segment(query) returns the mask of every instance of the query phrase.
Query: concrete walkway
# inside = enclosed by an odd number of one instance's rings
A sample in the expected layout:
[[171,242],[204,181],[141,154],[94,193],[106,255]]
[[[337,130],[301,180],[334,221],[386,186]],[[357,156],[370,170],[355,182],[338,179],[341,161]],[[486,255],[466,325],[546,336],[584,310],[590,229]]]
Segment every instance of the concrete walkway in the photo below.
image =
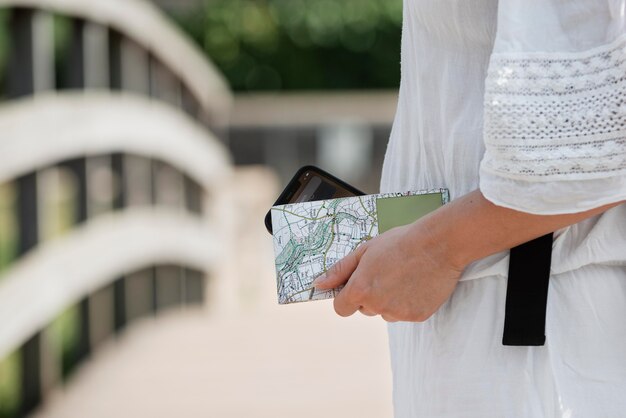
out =
[[208,304],[206,309],[173,312],[154,319],[147,319],[132,326],[125,335],[101,348],[77,373],[65,388],[56,392],[36,416],[40,418],[208,417],[223,418],[349,417],[370,418],[392,417],[391,385],[385,323],[380,319],[360,316],[344,319],[335,315],[330,300],[278,307],[276,301],[271,239],[263,228],[260,220],[277,187],[271,174],[262,170],[247,170],[238,173],[236,195],[241,196],[236,203],[240,216],[250,221],[240,223],[237,244],[245,258],[233,263],[229,289],[237,303],[234,309],[217,312]]

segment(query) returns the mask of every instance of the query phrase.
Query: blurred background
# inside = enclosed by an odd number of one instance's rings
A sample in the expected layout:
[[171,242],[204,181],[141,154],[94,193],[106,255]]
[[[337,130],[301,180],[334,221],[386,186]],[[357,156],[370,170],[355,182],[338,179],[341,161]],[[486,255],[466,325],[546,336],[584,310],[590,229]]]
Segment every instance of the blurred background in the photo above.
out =
[[385,323],[378,318],[337,318],[329,301],[277,306],[272,241],[263,224],[264,215],[297,167],[314,163],[368,193],[377,193],[383,159],[396,106],[400,72],[401,0],[0,0],[0,343],[0,418],[47,417],[391,417],[391,385]]

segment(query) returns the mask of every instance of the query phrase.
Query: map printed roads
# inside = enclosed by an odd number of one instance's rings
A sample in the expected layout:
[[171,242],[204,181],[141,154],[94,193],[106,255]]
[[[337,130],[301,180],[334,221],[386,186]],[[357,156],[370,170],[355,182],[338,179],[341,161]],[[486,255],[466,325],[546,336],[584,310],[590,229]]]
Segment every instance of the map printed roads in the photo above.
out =
[[[408,219],[401,220],[399,224],[408,223],[417,218],[419,210],[414,210],[419,201],[408,202],[411,206],[406,206],[407,200],[397,199],[408,196],[419,196],[419,200],[430,195],[430,202],[422,210],[425,214],[448,201],[448,192],[445,188],[412,192],[392,193],[333,199],[323,201],[296,203],[272,207],[272,220],[279,303],[284,304],[330,298],[334,297],[341,289],[339,288],[328,291],[317,291],[311,285],[312,281],[336,262],[354,250],[357,246],[375,236],[379,233],[379,211],[384,211],[392,221],[403,217],[401,212],[408,212]],[[398,203],[381,205],[379,203],[393,198]]]

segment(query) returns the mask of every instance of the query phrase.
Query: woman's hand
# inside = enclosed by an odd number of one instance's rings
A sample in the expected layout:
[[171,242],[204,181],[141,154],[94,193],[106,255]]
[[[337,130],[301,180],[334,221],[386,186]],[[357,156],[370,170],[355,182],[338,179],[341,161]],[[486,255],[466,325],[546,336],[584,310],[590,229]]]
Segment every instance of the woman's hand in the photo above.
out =
[[498,206],[489,201],[477,189],[428,214],[412,224],[390,230],[361,245],[353,252],[337,263],[323,276],[317,278],[313,285],[319,289],[330,289],[345,283],[344,289],[335,297],[335,311],[342,316],[349,316],[358,310],[367,315],[381,314],[387,321],[425,321],[447,300],[453,291],[465,267],[476,260],[507,249],[601,213],[625,202],[618,201],[583,212],[554,215],[536,215]]
[[435,239],[424,222],[418,221],[410,225],[395,228],[362,244],[353,252],[332,266],[325,275],[317,278],[313,285],[319,289],[329,289],[345,284],[345,286],[336,297],[334,303],[335,311],[342,316],[349,316],[359,310],[364,314],[373,316],[379,314],[387,321],[425,321],[447,300],[457,285],[463,269],[453,265],[447,253],[445,243]]

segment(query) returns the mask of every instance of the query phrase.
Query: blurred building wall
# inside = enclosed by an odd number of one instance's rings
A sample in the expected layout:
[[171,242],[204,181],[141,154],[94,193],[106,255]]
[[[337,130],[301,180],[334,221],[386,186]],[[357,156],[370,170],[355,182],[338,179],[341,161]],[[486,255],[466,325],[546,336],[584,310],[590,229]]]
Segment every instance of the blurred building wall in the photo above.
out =
[[319,166],[341,178],[359,189],[369,193],[378,193],[383,161],[397,104],[397,91],[384,91],[273,93],[241,93],[236,95],[230,124],[228,145],[236,165],[264,164],[275,169],[284,185],[299,167],[311,164]]

